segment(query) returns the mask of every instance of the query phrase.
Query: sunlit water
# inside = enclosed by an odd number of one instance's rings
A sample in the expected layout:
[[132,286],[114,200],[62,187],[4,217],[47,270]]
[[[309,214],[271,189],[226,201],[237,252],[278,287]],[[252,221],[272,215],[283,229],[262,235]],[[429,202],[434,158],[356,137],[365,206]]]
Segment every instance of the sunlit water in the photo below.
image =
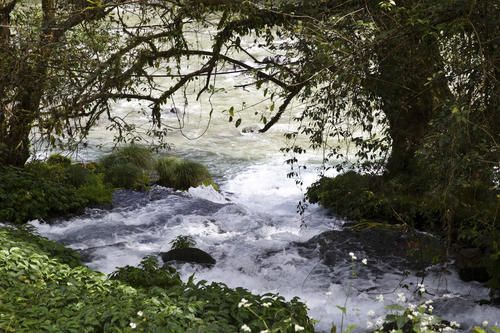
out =
[[[255,293],[277,292],[289,299],[297,295],[309,306],[309,316],[319,321],[316,327],[319,331],[329,331],[332,321],[339,326],[342,320],[341,312],[336,306],[343,306],[347,299],[347,316],[343,322],[365,328],[367,320],[373,321],[386,313],[384,307],[396,301],[396,294],[402,292],[413,302],[419,302],[413,289],[399,288],[404,284],[412,286],[421,281],[412,273],[402,282],[403,271],[386,271],[383,275],[363,274],[351,280],[351,265],[346,252],[343,264],[332,269],[325,266],[313,252],[305,255],[300,244],[325,231],[342,228],[342,221],[329,216],[318,206],[310,206],[302,217],[296,213],[296,205],[302,198],[303,189],[314,181],[319,157],[313,154],[307,155],[302,160],[310,167],[302,174],[303,188],[297,187],[295,180],[285,177],[289,168],[278,149],[286,144],[282,133],[293,129],[294,124],[288,119],[303,108],[297,103],[291,106],[291,113],[267,134],[246,134],[241,132],[241,128],[258,125],[259,118],[254,112],[266,113],[270,105],[270,101],[258,102],[263,98],[253,90],[232,89],[233,85],[249,80],[242,75],[226,75],[219,78],[219,84],[228,90],[212,98],[214,112],[208,128],[208,113],[211,107],[206,98],[199,101],[192,99],[186,107],[181,98],[165,108],[164,116],[174,127],[183,124],[183,131],[172,130],[169,140],[173,145],[172,153],[201,162],[208,166],[220,188],[220,192],[207,188],[195,188],[183,193],[155,186],[149,193],[122,192],[117,194],[114,208],[110,210],[89,210],[85,215],[49,225],[35,221],[31,222],[41,234],[83,252],[89,260],[88,267],[107,273],[125,265],[137,265],[144,256],[170,250],[169,242],[179,235],[192,235],[197,242],[196,246],[210,253],[218,262],[213,268],[202,268],[189,264],[178,267],[184,279],[195,272],[196,279],[223,282],[232,287],[242,286]],[[481,306],[474,301],[487,298],[488,289],[477,283],[462,283],[455,272],[449,270],[446,274],[439,271],[428,273],[425,282],[429,294],[424,297],[434,299],[437,313],[466,327],[484,320],[494,323],[500,319],[500,309],[485,305]],[[77,157],[83,160],[94,160],[104,153],[95,147],[102,145],[106,151],[112,146],[112,140],[103,123],[93,133],[86,148],[80,151]],[[148,115],[140,112],[141,106],[135,102],[115,104],[115,111],[128,114],[131,121],[143,126],[149,122]],[[239,129],[227,121],[228,115],[221,112],[231,106],[241,111],[242,124]],[[364,269],[359,262],[365,255],[354,247],[350,250],[359,257],[354,270]],[[186,111],[183,117],[167,112],[174,105]],[[368,258],[368,267],[380,265],[377,258]],[[377,315],[372,319],[366,314],[372,309]],[[384,294],[384,301],[380,302],[375,298],[380,294]],[[193,139],[203,133],[201,138]]]

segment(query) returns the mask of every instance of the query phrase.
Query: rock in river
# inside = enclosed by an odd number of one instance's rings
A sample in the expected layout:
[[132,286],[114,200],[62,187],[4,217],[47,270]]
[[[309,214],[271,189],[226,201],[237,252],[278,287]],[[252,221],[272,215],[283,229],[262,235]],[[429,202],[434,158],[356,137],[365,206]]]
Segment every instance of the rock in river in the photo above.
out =
[[161,253],[162,260],[166,263],[170,261],[187,262],[191,263],[195,263],[205,265],[213,265],[217,262],[211,255],[204,251],[197,248],[183,248],[179,249],[174,249],[164,253]]

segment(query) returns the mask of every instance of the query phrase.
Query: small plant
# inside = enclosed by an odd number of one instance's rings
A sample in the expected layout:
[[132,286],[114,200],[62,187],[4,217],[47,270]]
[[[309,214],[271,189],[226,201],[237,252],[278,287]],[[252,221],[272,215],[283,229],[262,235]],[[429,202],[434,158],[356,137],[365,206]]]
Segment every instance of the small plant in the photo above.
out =
[[108,276],[112,280],[118,280],[137,288],[149,288],[155,286],[163,288],[172,288],[170,287],[181,285],[182,283],[180,276],[173,267],[167,266],[160,268],[158,266],[158,260],[153,256],[148,256],[143,259],[138,267],[128,266],[122,267]]
[[192,247],[196,245],[196,242],[192,236],[188,235],[178,235],[175,239],[170,242],[171,245],[172,243],[172,249],[182,249]]

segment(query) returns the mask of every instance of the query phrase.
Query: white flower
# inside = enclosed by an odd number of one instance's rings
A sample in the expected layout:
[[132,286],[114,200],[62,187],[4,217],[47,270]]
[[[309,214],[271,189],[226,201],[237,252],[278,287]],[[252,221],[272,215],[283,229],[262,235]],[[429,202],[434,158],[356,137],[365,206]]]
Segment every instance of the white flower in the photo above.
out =
[[138,311],[137,314],[140,318],[141,317],[143,316],[143,312],[142,311]]
[[368,329],[371,329],[373,327],[373,323],[371,321],[367,321],[366,325]]
[[378,326],[382,326],[384,322],[384,321],[383,317],[378,317],[376,320],[376,325]]
[[271,306],[273,304],[270,302],[265,302],[267,303],[263,303],[262,306],[266,307],[266,308]]
[[452,328],[447,326],[448,327],[443,328],[443,331],[452,331],[453,329]]
[[398,296],[397,301],[398,302],[404,303],[406,302],[406,298],[404,294],[405,293],[398,293],[397,296]]
[[411,303],[409,303],[408,306],[409,309],[413,311],[416,307],[417,306]]
[[238,308],[244,307],[248,307],[252,305],[252,304],[248,302],[245,298],[242,298],[238,305]]
[[245,324],[244,324],[241,326],[241,330],[245,332],[251,332],[251,329]]
[[260,333],[269,333],[269,331],[267,330],[261,330]]
[[389,0],[389,3],[394,6],[396,5],[395,1],[393,0]]
[[428,310],[431,314],[434,308],[432,305],[429,305]]
[[370,318],[371,317],[375,316],[375,312],[373,310],[369,310],[367,314]]
[[365,265],[367,265],[367,260],[365,257],[363,260],[362,258],[362,263]]
[[411,321],[413,319],[413,315],[409,314],[407,316]]
[[384,300],[384,296],[381,294],[376,297],[376,298],[378,302],[382,303]]
[[460,324],[455,321],[452,321],[450,324],[451,327],[459,328],[460,326]]
[[431,299],[428,300],[424,303],[428,305],[433,303],[433,300]]
[[482,326],[485,327],[489,326],[488,325],[488,320],[487,322],[486,320],[482,322]]
[[352,251],[351,253],[350,251],[349,256],[350,256],[352,260],[356,260],[357,258]]
[[294,328],[296,332],[301,331],[305,330],[303,329],[305,328],[297,324],[295,324]]
[[331,291],[328,291],[324,294],[328,296],[332,295],[332,292]]
[[134,323],[132,322],[129,324],[132,329],[135,329],[137,325]]

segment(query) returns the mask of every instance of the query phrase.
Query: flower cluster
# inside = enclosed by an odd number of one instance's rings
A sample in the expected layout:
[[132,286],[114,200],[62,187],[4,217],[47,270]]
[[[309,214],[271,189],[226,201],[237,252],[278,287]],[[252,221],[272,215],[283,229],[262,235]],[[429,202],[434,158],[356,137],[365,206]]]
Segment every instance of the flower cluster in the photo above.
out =
[[249,301],[244,298],[242,298],[238,305],[238,308],[245,307],[250,307],[252,304],[248,302]]
[[[357,257],[353,252],[349,252],[349,256],[350,256],[352,261],[354,261],[358,259]],[[366,258],[362,259],[361,262],[365,265],[367,265],[368,262]]]

